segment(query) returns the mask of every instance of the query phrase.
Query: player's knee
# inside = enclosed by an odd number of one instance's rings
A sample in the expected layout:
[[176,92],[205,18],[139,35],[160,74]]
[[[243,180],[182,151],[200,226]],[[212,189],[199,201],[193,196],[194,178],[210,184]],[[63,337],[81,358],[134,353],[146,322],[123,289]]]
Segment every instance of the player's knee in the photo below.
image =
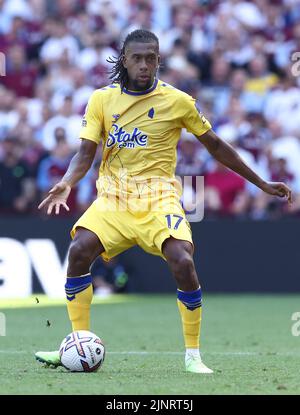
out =
[[179,274],[183,276],[186,275],[193,273],[194,269],[194,262],[192,257],[191,254],[186,251],[182,251],[184,252],[179,253],[170,260],[170,265],[174,272]]
[[194,262],[192,256],[188,253],[184,253],[186,254],[182,256],[179,261],[179,268],[183,274],[188,275],[193,273],[194,271]]
[[71,244],[69,251],[69,264],[74,264],[72,265],[80,264],[80,265],[84,264],[89,266],[91,264],[92,260],[90,256],[90,254],[84,245],[84,244],[79,241],[73,241]]

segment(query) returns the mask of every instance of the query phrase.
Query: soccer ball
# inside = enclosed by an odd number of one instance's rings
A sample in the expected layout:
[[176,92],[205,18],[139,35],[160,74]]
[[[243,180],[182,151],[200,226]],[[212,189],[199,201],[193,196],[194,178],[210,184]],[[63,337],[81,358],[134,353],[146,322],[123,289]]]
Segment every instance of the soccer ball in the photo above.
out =
[[103,364],[105,356],[105,348],[101,339],[91,331],[79,330],[71,333],[63,339],[59,349],[60,357],[62,365],[67,369],[73,372],[90,372],[98,370]]

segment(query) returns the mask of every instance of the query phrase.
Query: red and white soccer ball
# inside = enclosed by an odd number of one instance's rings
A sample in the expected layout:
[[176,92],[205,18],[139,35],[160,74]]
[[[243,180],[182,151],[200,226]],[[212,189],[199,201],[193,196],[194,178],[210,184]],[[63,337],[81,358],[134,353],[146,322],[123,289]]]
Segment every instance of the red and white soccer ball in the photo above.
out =
[[67,369],[73,372],[92,372],[98,370],[103,364],[105,356],[105,347],[101,339],[93,333],[89,331],[79,330],[71,333],[63,339],[59,349],[60,357],[62,365]]

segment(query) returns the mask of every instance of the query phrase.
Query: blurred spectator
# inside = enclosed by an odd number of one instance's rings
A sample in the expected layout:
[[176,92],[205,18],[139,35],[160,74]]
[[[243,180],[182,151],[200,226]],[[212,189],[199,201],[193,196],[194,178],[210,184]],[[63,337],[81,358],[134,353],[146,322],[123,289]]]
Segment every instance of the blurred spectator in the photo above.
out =
[[245,215],[248,205],[248,199],[247,194],[245,191],[246,185],[246,181],[235,173],[225,167],[221,163],[216,163],[214,170],[205,175],[205,209],[206,215],[217,215],[222,217],[238,215],[239,216]]
[[[287,205],[284,200],[277,198],[272,198],[271,196],[261,192],[254,202],[252,216],[255,219],[267,219],[265,218],[277,219],[287,214],[299,214],[300,212],[299,197],[296,192],[293,206]],[[276,182],[283,181],[292,188],[296,189],[298,186],[298,193],[299,191],[299,186],[296,181],[294,176],[288,168],[286,158],[278,158],[274,157],[270,153],[269,162],[269,167],[270,175],[269,179]]]
[[203,204],[203,182],[197,181],[197,177],[202,176],[206,168],[206,164],[209,159],[208,155],[193,134],[189,133],[185,130],[183,130],[178,150],[177,160],[176,175],[181,179],[182,189],[182,195],[181,200],[183,208],[190,213],[194,212],[198,205]]
[[79,69],[74,73],[74,86],[73,105],[74,111],[75,113],[83,115],[85,110],[86,104],[87,103],[89,98],[94,90],[94,88],[93,88],[87,84],[86,73]]
[[196,176],[201,175],[204,169],[205,157],[203,153],[203,148],[197,140],[193,134],[189,133],[184,129],[181,136],[181,140],[179,144],[177,159],[177,167],[176,171],[177,175],[182,176]]
[[269,142],[269,135],[267,130],[265,126],[265,121],[263,117],[259,114],[255,113],[247,113],[246,120],[248,123],[249,128],[241,133],[239,142],[240,142],[241,147],[250,152],[254,157],[258,161],[265,148],[266,148]]
[[265,99],[265,96],[270,89],[278,82],[278,77],[274,74],[268,71],[267,64],[267,58],[263,55],[258,55],[253,58],[249,64],[249,68],[250,76],[245,85],[245,91],[247,95],[246,99],[247,103],[246,110],[249,112],[256,112],[258,113],[262,111]]
[[30,174],[30,170],[26,162],[22,158],[22,145],[18,139],[14,137],[10,137],[5,139],[2,143],[0,158],[0,213],[13,214],[29,213],[32,203],[35,199],[35,193],[36,191],[33,178]]
[[114,293],[123,293],[127,291],[129,276],[124,266],[120,261],[119,257],[112,258],[109,262],[105,262],[100,256],[94,262],[91,267],[91,273],[93,280],[94,295],[104,297],[108,296]]
[[44,146],[47,150],[51,150],[55,149],[56,144],[55,137],[55,130],[58,128],[63,126],[65,130],[66,139],[70,147],[74,150],[78,147],[80,143],[79,138],[79,133],[81,126],[81,121],[82,117],[80,115],[74,114],[72,97],[67,96],[59,108],[56,115],[51,118],[46,122],[42,132],[42,142]]
[[24,97],[32,97],[34,90],[34,84],[37,78],[37,72],[36,68],[31,65],[27,62],[24,47],[16,45],[10,48],[8,53],[7,60],[6,75],[2,79],[4,85],[9,89],[15,92],[17,96]]
[[0,85],[0,141],[8,137],[15,126],[18,122],[18,114],[15,108],[17,99],[16,101],[15,93],[7,89]]
[[83,212],[87,210],[87,209],[96,198],[97,194],[96,182],[98,178],[99,172],[99,164],[96,160],[88,172],[78,185],[77,199],[77,203],[79,212]]
[[41,143],[35,140],[33,130],[30,125],[28,118],[28,105],[27,107],[28,99],[20,99],[17,103],[16,108],[18,116],[18,120],[15,126],[11,131],[11,134],[16,137],[18,137],[18,139],[22,145],[22,158],[27,164],[31,174],[34,177],[36,177],[39,164],[43,158],[47,156],[48,154],[44,147],[43,147]]
[[46,64],[54,64],[61,58],[63,54],[67,54],[68,57],[72,63],[74,63],[79,51],[78,43],[76,39],[73,35],[69,33],[68,29],[64,22],[58,18],[56,18],[51,22],[50,31],[50,36],[43,45],[40,52],[40,57],[42,61]]
[[89,46],[83,49],[77,56],[77,66],[83,70],[88,72],[94,67],[98,65],[106,66],[108,69],[110,64],[107,61],[108,58],[116,54],[115,50],[107,45],[107,40],[102,34],[96,31],[90,35]]
[[[45,197],[47,192],[58,182],[60,181],[66,172],[72,156],[73,154],[71,149],[66,140],[65,130],[61,127],[57,127],[54,132],[56,145],[54,147],[49,156],[43,159],[39,167],[38,173],[37,180],[38,189],[42,192],[41,198]],[[77,189],[72,189],[68,200],[68,204],[71,210],[76,211],[76,197]],[[67,214],[67,212],[63,210],[62,214]]]
[[0,34],[5,34],[9,32],[11,25],[11,17],[9,13],[5,9],[4,4],[5,0],[0,0]]
[[6,0],[4,1],[3,10],[3,14],[9,17],[14,17],[16,16],[24,18],[26,20],[31,20],[33,17],[33,11],[30,2],[23,0],[14,0],[12,1]]
[[201,91],[201,97],[208,100],[213,103],[213,110],[216,117],[219,117],[224,114],[225,110],[227,110],[230,97],[230,65],[222,58],[217,58],[213,60],[211,67],[210,79],[204,82],[204,87]]
[[289,75],[285,75],[281,77],[279,85],[267,94],[264,110],[264,115],[267,120],[271,120],[276,119],[279,123],[284,133],[291,134],[299,134],[300,122],[300,100],[299,87],[295,83],[295,79]]
[[295,136],[283,135],[277,137],[269,146],[272,156],[276,158],[284,158],[286,161],[288,170],[292,171],[294,176],[300,183],[300,165],[299,161],[300,153],[300,138]]

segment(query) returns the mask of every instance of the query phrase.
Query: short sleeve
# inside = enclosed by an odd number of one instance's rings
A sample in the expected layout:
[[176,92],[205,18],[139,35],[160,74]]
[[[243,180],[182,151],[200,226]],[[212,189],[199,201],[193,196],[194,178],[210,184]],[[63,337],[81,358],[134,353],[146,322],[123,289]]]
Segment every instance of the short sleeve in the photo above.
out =
[[197,107],[196,100],[191,97],[192,96],[188,96],[183,98],[180,104],[182,107],[182,112],[181,124],[182,128],[186,128],[188,132],[189,132],[195,135],[200,136],[212,128],[210,123],[201,112]]
[[82,121],[82,127],[80,131],[80,138],[84,138],[93,141],[97,144],[99,144],[103,127],[103,122],[102,99],[102,95],[100,90],[94,91],[89,100]]

